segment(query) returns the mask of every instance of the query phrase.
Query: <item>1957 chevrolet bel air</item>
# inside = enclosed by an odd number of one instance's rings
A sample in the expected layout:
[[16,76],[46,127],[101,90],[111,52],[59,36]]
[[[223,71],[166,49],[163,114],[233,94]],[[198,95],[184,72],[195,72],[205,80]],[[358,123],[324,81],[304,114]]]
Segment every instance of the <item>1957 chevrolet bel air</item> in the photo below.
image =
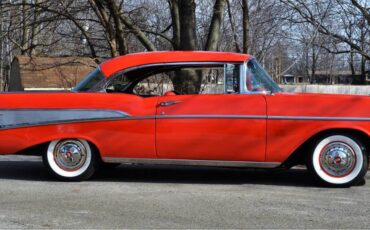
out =
[[[370,144],[370,96],[303,94],[284,94],[252,56],[242,54],[209,52],[190,52],[160,52],[133,54],[120,57],[104,62],[69,93],[0,93],[0,154],[42,154],[47,169],[57,178],[69,181],[90,179],[100,164],[123,163],[194,165],[228,167],[288,168],[298,164],[306,164],[314,176],[322,182],[334,186],[351,186],[362,180],[367,172]],[[188,94],[182,91],[178,81],[187,82],[186,77],[202,80],[196,93]]]

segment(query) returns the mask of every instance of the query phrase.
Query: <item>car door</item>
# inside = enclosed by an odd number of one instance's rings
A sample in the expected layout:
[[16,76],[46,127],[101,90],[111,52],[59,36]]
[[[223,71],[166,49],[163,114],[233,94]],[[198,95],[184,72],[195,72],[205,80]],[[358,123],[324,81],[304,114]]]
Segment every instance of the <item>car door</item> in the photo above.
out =
[[240,94],[240,83],[233,92],[232,85],[236,82],[240,82],[240,76],[245,76],[240,65],[231,64],[227,66],[225,63],[223,92],[219,94],[175,95],[164,96],[159,98],[156,115],[156,146],[158,158],[165,159],[206,160],[233,161],[252,161],[261,162],[265,160],[266,138],[266,102],[263,94]]

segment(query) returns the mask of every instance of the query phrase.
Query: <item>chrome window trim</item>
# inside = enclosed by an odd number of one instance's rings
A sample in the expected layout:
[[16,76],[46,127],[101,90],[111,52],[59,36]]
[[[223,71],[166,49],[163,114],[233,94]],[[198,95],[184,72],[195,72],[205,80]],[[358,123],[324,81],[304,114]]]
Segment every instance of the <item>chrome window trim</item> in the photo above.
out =
[[109,79],[125,73],[142,68],[152,67],[159,66],[171,66],[182,65],[186,66],[207,65],[217,65],[234,64],[238,64],[242,65],[244,63],[242,62],[236,62],[220,61],[212,62],[206,61],[208,62],[173,62],[165,63],[167,62],[148,64],[131,67],[124,69],[112,74],[108,77],[107,78]]
[[[229,95],[229,94],[233,95],[237,94],[241,94],[241,90],[240,88],[241,84],[240,79],[241,81],[241,76],[243,65],[245,63],[241,63],[242,62],[238,63],[224,63],[224,71],[223,78],[224,85],[223,89],[224,89],[223,95]],[[239,87],[238,92],[228,92],[227,89],[227,83],[226,79],[227,73],[227,65],[238,65],[240,66],[239,70],[239,74],[238,78],[239,82]],[[222,95],[221,93],[220,95]]]
[[[107,90],[106,89],[110,82],[111,82],[117,77],[128,72],[142,68],[145,68],[159,66],[175,66],[179,65],[188,66],[192,66],[213,65],[221,65],[226,66],[224,65],[229,64],[239,65],[241,66],[240,71],[241,71],[243,65],[245,65],[245,62],[236,62],[220,61],[212,62],[206,61],[208,62],[180,62],[158,63],[142,65],[132,67],[128,68],[122,70],[112,74],[104,80],[106,81],[106,82],[103,90]],[[222,94],[227,94],[224,86],[224,93]],[[224,78],[224,84],[226,84],[225,79],[225,75]],[[239,91],[238,93],[234,93],[237,94],[241,94]],[[240,80],[240,75],[239,78]]]
[[244,62],[241,67],[240,70],[241,68],[240,75],[240,94],[250,94],[250,93],[247,89],[246,85],[247,85],[246,79],[247,71],[247,65],[246,63],[248,62]]
[[103,161],[107,163],[113,163],[130,164],[128,165],[135,164],[162,165],[174,165],[195,166],[199,166],[222,167],[240,167],[263,168],[274,168],[278,167],[282,164],[278,162],[265,162],[243,161],[232,161],[210,160],[196,160],[174,159],[158,159],[136,158],[126,158],[106,157],[102,157]]
[[[104,92],[111,81],[117,77],[118,76],[137,69],[150,67],[161,66],[171,66],[182,65],[186,66],[217,65],[236,64],[240,65],[240,72],[239,81],[240,85],[239,88],[239,92],[234,94],[262,95],[272,94],[272,92],[268,91],[249,91],[247,88],[247,83],[246,79],[247,75],[247,63],[254,58],[249,59],[249,60],[242,62],[215,61],[214,62],[210,61],[200,62],[173,62],[165,63],[167,62],[148,64],[130,67],[116,72],[107,77],[102,81],[105,81],[103,89],[102,88],[100,92]],[[224,94],[228,94],[225,89],[224,90]],[[224,81],[226,84],[225,79],[225,75],[224,77]]]
[[[85,77],[73,87],[70,90],[70,92],[77,93],[84,93],[88,92],[99,84],[107,79],[107,77],[102,70],[100,65],[99,65]],[[101,80],[89,89],[90,90],[85,91],[76,91],[76,87],[82,82],[90,75],[95,71],[98,70],[101,74],[103,77],[103,79]]]

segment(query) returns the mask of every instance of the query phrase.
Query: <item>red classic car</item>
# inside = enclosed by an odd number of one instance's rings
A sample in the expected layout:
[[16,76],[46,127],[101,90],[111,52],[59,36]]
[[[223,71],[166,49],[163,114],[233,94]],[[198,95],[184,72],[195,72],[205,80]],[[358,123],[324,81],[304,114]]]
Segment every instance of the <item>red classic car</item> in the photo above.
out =
[[[242,53],[190,52],[160,52],[133,54],[120,57],[104,62],[69,93],[4,93],[0,95],[0,154],[43,154],[44,163],[50,172],[59,179],[70,181],[90,179],[100,164],[117,163],[134,164],[138,163],[149,164],[200,165],[205,166],[269,168],[284,167],[288,168],[298,164],[306,164],[316,178],[327,184],[335,186],[350,186],[362,180],[367,172],[370,140],[370,97],[364,96],[305,94],[284,93],[252,56]],[[195,83],[193,89],[186,84]]]

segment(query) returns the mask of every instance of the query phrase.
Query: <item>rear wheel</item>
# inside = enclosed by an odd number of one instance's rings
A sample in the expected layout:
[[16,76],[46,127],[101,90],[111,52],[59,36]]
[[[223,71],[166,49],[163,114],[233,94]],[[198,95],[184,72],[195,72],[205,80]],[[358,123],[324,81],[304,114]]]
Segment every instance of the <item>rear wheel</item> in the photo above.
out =
[[347,135],[330,135],[324,137],[317,141],[312,153],[308,161],[309,168],[318,179],[325,184],[338,187],[347,187],[359,183],[364,177],[367,171],[368,165],[368,156],[365,148],[361,141],[354,137]]
[[87,141],[80,139],[66,139],[53,141],[49,144],[47,151],[43,156],[43,161],[46,167],[53,176],[61,180],[68,181],[77,181],[86,180],[90,178],[94,173],[97,167],[98,158],[98,154],[96,152]]

